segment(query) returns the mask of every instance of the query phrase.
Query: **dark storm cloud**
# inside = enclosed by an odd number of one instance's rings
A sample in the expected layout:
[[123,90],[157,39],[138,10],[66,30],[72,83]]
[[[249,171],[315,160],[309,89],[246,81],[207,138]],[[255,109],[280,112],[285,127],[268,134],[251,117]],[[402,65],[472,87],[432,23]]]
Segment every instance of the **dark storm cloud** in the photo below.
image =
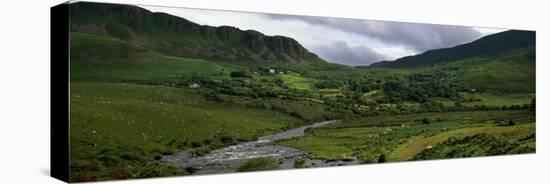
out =
[[368,37],[379,41],[386,44],[399,45],[417,52],[421,52],[433,49],[451,47],[475,40],[481,37],[481,33],[471,27],[424,24],[378,21],[371,21],[348,19],[301,16],[282,15],[271,14],[267,17],[277,20],[298,20],[313,25],[325,26],[331,28]]
[[369,48],[364,46],[360,46],[352,47],[348,46],[346,42],[340,41],[334,41],[334,42],[312,48],[313,52],[317,53],[321,57],[326,59],[332,61],[342,64],[354,66],[363,65],[367,65],[383,60],[385,57],[382,55]]

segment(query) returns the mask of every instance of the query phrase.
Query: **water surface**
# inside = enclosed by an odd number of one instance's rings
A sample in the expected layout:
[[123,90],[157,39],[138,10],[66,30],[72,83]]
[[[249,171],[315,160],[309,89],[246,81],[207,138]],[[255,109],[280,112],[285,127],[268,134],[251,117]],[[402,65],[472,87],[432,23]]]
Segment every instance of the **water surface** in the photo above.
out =
[[294,168],[294,164],[295,160],[300,159],[305,160],[306,165],[317,167],[345,165],[351,165],[360,164],[356,158],[346,161],[329,161],[313,159],[309,159],[305,157],[306,152],[294,148],[272,144],[273,141],[287,139],[297,137],[304,136],[304,131],[309,128],[316,128],[340,122],[337,120],[331,120],[316,123],[311,125],[301,127],[288,130],[278,133],[261,137],[256,141],[246,142],[214,150],[204,156],[194,157],[190,151],[185,151],[172,155],[164,156],[161,160],[162,163],[180,168],[192,167],[198,170],[192,174],[204,174],[223,173],[234,172],[238,166],[250,159],[260,157],[270,157],[275,160],[279,161],[281,169],[287,169]]

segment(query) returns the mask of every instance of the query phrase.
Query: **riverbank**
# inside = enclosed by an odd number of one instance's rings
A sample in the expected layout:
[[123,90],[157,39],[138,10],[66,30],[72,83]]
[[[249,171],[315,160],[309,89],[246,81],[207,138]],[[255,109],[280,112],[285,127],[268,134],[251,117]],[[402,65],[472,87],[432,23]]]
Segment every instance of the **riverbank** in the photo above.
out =
[[165,156],[159,161],[164,164],[187,170],[192,170],[194,175],[203,174],[209,174],[235,172],[237,167],[251,159],[262,157],[269,157],[279,163],[279,169],[291,169],[301,165],[305,165],[313,167],[333,166],[344,165],[354,165],[359,163],[356,158],[344,161],[330,161],[307,158],[305,151],[285,146],[275,145],[272,143],[275,141],[299,137],[304,136],[305,129],[312,128],[317,128],[341,122],[338,120],[331,120],[329,121],[324,121],[274,134],[260,137],[255,141],[246,142],[214,150],[203,156],[194,157],[191,151],[185,151],[170,155]]

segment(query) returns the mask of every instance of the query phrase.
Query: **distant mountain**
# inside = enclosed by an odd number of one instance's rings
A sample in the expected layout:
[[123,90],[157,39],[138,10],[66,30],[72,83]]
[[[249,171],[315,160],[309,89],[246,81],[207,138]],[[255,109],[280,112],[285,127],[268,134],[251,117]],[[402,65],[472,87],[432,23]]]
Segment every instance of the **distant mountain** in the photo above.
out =
[[450,48],[430,50],[418,55],[404,57],[393,61],[384,61],[370,65],[372,67],[397,68],[410,68],[417,67],[432,66],[435,64],[455,61],[468,58],[479,57],[483,57],[507,52],[535,45],[536,40],[534,31],[528,31],[510,30],[486,36],[469,43]]
[[164,13],[155,13],[136,6],[82,2],[72,3],[70,8],[71,16],[71,32],[89,33],[108,37],[112,37],[127,41],[136,45],[172,55],[229,60],[248,60],[270,62],[301,63],[308,62],[325,62],[306,49],[295,40],[291,38],[280,36],[267,36],[257,31],[251,30],[243,30],[233,27],[225,26],[215,27],[197,24],[182,18]]

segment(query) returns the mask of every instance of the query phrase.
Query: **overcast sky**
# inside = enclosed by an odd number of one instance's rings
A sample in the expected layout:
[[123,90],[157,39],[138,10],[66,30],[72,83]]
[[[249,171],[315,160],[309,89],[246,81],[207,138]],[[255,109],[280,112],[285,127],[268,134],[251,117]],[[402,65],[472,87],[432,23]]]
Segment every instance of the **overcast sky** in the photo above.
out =
[[268,35],[280,35],[294,38],[310,51],[318,55],[329,62],[355,66],[360,65],[367,65],[384,60],[393,60],[405,56],[418,54],[431,49],[450,47],[473,41],[483,36],[503,31],[503,29],[497,29],[455,26],[378,21],[317,17],[237,12],[163,7],[141,6],[153,12],[163,12],[184,18],[202,25],[218,26],[225,25],[237,27],[243,30],[253,29]]

